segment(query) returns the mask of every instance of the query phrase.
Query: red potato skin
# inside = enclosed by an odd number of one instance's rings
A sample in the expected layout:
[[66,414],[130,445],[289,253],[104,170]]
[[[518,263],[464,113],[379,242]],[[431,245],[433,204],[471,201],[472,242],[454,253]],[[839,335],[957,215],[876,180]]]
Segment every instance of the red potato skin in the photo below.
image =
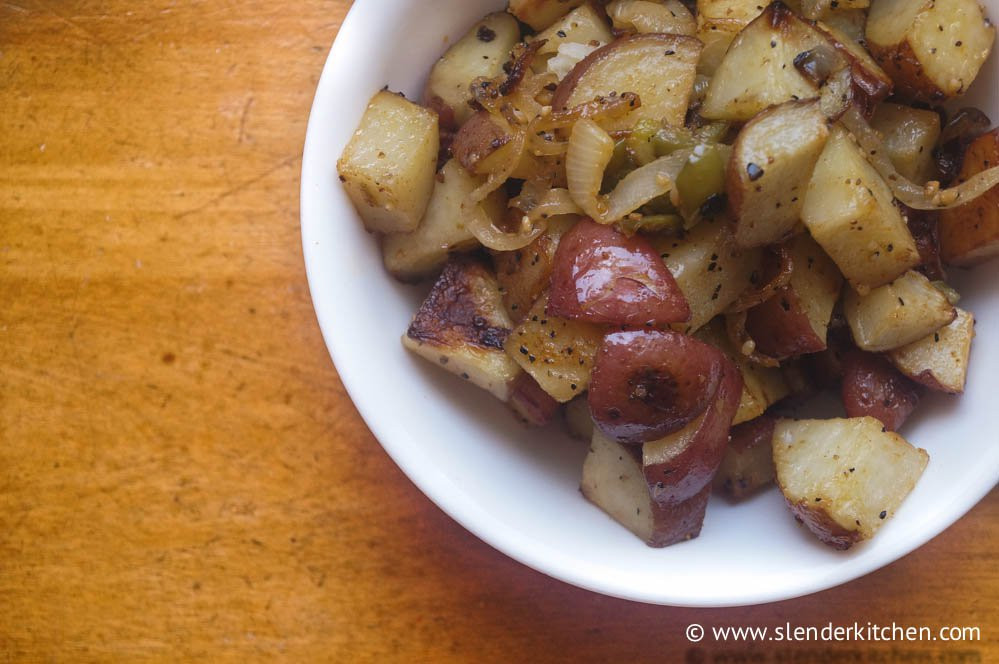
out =
[[876,418],[890,431],[897,431],[917,406],[921,395],[921,387],[903,375],[886,359],[881,355],[854,350],[845,356],[843,365],[844,371],[841,392],[842,400],[848,417],[870,416]]
[[766,414],[735,426],[731,428],[729,446],[739,452],[744,452],[763,445],[771,446],[777,418],[772,415]]
[[615,331],[606,335],[597,355],[587,400],[595,423],[609,437],[623,444],[638,444],[659,439],[686,426],[706,410],[718,391],[728,360],[722,352],[703,342],[673,331],[645,330]]
[[457,131],[450,146],[450,151],[463,167],[472,174],[479,174],[479,163],[498,149],[510,141],[510,137],[499,125],[492,121],[488,112],[480,111],[471,116]]
[[560,404],[543,390],[531,375],[522,372],[513,383],[508,404],[517,416],[530,426],[543,426],[551,422],[560,411]]
[[832,519],[824,508],[805,501],[794,503],[786,501],[795,519],[804,524],[821,542],[838,550],[846,550],[862,539],[860,530],[847,530]]
[[691,314],[690,307],[671,274],[651,245],[641,236],[628,237],[611,227],[587,219],[580,222],[562,238],[555,255],[547,314],[554,316],[600,324],[612,324],[628,326],[659,325],[689,321]]
[[702,526],[711,492],[710,482],[701,492],[682,503],[662,505],[654,502],[652,508],[654,512],[653,517],[655,523],[668,524],[656,529],[646,543],[652,548],[662,548],[679,542],[691,540],[699,535]]
[[784,359],[822,351],[826,349],[826,343],[816,335],[798,296],[793,287],[785,286],[780,289],[767,301],[749,310],[746,321],[746,330],[755,342],[758,351],[765,355],[779,359]]
[[720,384],[711,403],[700,417],[695,431],[686,447],[663,462],[649,461],[647,454],[644,471],[654,503],[664,505],[679,505],[695,498],[707,487],[709,491],[727,447],[732,419],[737,412],[742,390],[742,377],[735,365],[725,357]]

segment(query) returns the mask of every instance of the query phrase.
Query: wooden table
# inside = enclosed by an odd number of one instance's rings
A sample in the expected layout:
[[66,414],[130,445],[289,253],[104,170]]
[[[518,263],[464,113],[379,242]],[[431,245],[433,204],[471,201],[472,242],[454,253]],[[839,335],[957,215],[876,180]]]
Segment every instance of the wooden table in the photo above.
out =
[[[302,262],[298,220],[298,177],[307,114],[326,52],[350,3],[342,0],[296,2],[13,0],[0,3],[0,582],[0,661],[243,660],[283,656],[291,661],[624,661],[722,661],[742,653],[820,662],[828,649],[841,648],[844,656],[930,652],[982,662],[999,656],[997,492],[932,543],[887,568],[838,589],[793,601],[751,608],[710,611],[645,606],[591,594],[538,574],[501,555],[457,526],[416,490],[385,455],[358,416],[338,380],[315,323]],[[709,639],[693,648],[683,636],[686,624],[776,626],[787,620],[803,625],[863,623],[980,626],[982,641],[962,644],[718,644]]]

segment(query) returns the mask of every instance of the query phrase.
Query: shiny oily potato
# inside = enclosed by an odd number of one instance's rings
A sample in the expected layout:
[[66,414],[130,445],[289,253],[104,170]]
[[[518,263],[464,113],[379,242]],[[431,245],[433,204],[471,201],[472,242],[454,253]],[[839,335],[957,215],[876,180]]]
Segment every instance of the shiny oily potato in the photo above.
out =
[[714,480],[714,488],[733,500],[741,500],[773,482],[775,475],[773,456],[772,439],[777,419],[769,414],[757,418],[732,427],[727,448]]
[[436,113],[406,100],[404,96],[381,90],[371,99],[358,127],[337,163],[340,180],[368,230],[385,233],[412,231],[416,228],[425,211],[433,189],[439,142],[438,120]]
[[710,493],[710,487],[706,487],[695,497],[677,505],[661,505],[653,501],[642,469],[640,449],[622,445],[595,430],[583,466],[580,490],[584,497],[651,547],[664,547],[677,542],[694,538],[699,534]]
[[632,92],[639,96],[641,103],[638,108],[617,119],[602,121],[601,126],[608,131],[630,129],[640,120],[648,119],[677,126],[683,125],[693,89],[701,43],[694,38],[678,35],[654,34],[638,34],[622,37],[598,49],[577,64],[560,83],[553,97],[552,105],[555,110],[566,110],[601,97]]
[[509,0],[508,11],[520,21],[530,26],[533,30],[538,31],[546,29],[572,9],[584,4],[587,0]]
[[917,406],[921,395],[920,386],[904,376],[882,355],[855,350],[846,354],[843,363],[843,374],[841,388],[841,398],[848,418],[868,416],[878,419],[888,431],[897,431]]
[[[941,211],[939,230],[941,257],[945,263],[961,266],[971,266],[999,255],[999,185],[975,200],[955,208]],[[960,183],[980,172],[999,165],[999,127],[979,137],[968,146],[958,178]]]
[[527,315],[508,337],[504,346],[508,354],[551,396],[558,402],[565,403],[586,391],[589,386],[595,356],[603,338],[603,329],[599,326],[583,322],[557,318],[546,314],[548,298],[547,293],[540,296]]
[[471,84],[477,77],[494,78],[503,73],[503,66],[508,60],[512,49],[520,40],[520,28],[515,19],[505,12],[497,12],[486,16],[472,27],[462,38],[451,46],[431,69],[423,97],[425,105],[436,110],[440,114],[442,127],[453,129],[460,127],[474,112],[469,103],[472,99]]
[[843,311],[857,346],[863,350],[874,352],[892,350],[921,339],[953,321],[957,313],[944,294],[919,272],[909,271],[896,280],[884,286],[877,288],[862,296],[851,290],[846,291],[843,303]]
[[467,257],[454,258],[448,263],[427,298],[416,313],[403,339],[403,346],[430,362],[490,392],[502,401],[508,401],[515,382],[522,371],[504,351],[503,344],[511,332],[512,324],[503,306],[496,279],[481,260]]
[[935,103],[961,94],[967,90],[990,53],[996,30],[986,18],[978,0],[875,0],[870,7],[866,29],[867,45],[875,58],[894,80],[900,93],[917,100]]
[[771,108],[759,114],[743,127],[736,140],[727,166],[726,183],[730,211],[736,222],[735,239],[737,244],[744,247],[759,247],[780,242],[788,236],[799,222],[805,195],[812,172],[829,136],[826,120],[817,101],[805,102],[791,101]]
[[833,130],[817,163],[809,183],[801,218],[814,239],[826,251],[855,290],[865,292],[889,282],[919,264],[920,258],[915,242],[894,202],[892,191],[878,173],[867,161],[860,149],[847,132],[837,127]]
[[975,334],[975,319],[971,313],[957,307],[957,316],[951,323],[919,340],[893,350],[886,354],[890,361],[905,375],[917,382],[933,390],[953,394],[963,393],[969,365],[970,348]]
[[[384,264],[391,274],[402,281],[413,282],[431,276],[443,266],[451,253],[468,251],[479,246],[478,242],[463,222],[461,207],[463,199],[484,182],[484,178],[471,175],[461,167],[456,160],[449,160],[434,180],[434,188],[425,215],[417,228],[411,232],[390,234],[383,237],[382,248]],[[506,201],[502,191],[497,191],[483,202],[483,208],[494,221],[500,220],[505,211]]]
[[640,234],[629,238],[612,227],[584,218],[561,238],[553,260],[551,287],[547,312],[554,316],[593,323],[635,326],[687,322],[690,318],[690,309],[676,282],[651,245]]
[[606,11],[613,23],[615,29],[621,31],[632,31],[640,33],[663,33],[695,36],[697,29],[696,20],[689,10],[678,0],[615,0],[607,5]]
[[871,121],[871,126],[883,136],[883,146],[894,166],[904,177],[921,185],[932,179],[937,179],[936,168],[933,152],[941,133],[940,115],[933,111],[917,109],[907,106],[890,103],[884,103],[878,106]]
[[819,420],[781,420],[776,426],[773,438],[773,453],[778,485],[792,513],[822,542],[837,549],[846,550],[859,541],[871,538],[884,522],[894,514],[920,478],[929,460],[927,451],[914,447],[898,434],[886,431],[879,420],[869,417]]

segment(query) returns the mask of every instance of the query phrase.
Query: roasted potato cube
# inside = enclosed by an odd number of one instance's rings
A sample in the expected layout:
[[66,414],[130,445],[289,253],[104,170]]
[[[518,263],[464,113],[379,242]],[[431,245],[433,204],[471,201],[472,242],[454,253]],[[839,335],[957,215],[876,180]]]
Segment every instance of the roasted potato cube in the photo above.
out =
[[714,220],[704,220],[682,238],[667,235],[652,237],[652,244],[665,263],[687,301],[691,311],[690,322],[675,324],[674,329],[689,334],[695,331],[726,309],[746,287],[753,272],[760,265],[761,253],[758,249],[741,249],[735,243],[728,223],[720,217]]
[[870,6],[870,0],[801,0],[801,15],[807,19],[816,20],[824,19],[829,16],[838,12],[851,10],[864,9]]
[[552,101],[553,109],[565,110],[601,97],[630,92],[639,95],[641,106],[615,120],[602,121],[602,127],[608,131],[630,129],[640,120],[649,119],[683,127],[694,83],[701,43],[693,38],[680,35],[652,34],[639,34],[623,37],[593,52],[574,67],[558,86]]
[[593,438],[594,424],[590,411],[586,395],[580,395],[563,405],[563,413],[566,429],[570,436],[582,440],[589,441]]
[[758,0],[697,0],[696,4],[697,14],[700,19],[707,22],[730,24],[736,32],[744,28],[761,14],[769,3]]
[[[939,229],[941,257],[948,265],[971,266],[999,255],[999,186],[995,186],[975,200],[955,208],[942,211]],[[966,150],[958,180],[963,182],[980,172],[999,165],[999,127],[974,140]]]
[[781,420],[776,426],[773,438],[773,452],[778,485],[793,514],[807,526],[819,540],[837,549],[847,549],[859,541],[871,538],[882,524],[894,514],[916,484],[929,460],[926,451],[914,447],[898,434],[885,431],[880,422],[870,417],[847,419],[811,420]]
[[458,41],[453,44],[435,64],[431,70],[424,93],[424,103],[440,113],[442,126],[453,129],[462,125],[474,112],[468,103],[472,98],[469,85],[478,77],[495,78],[503,73],[503,66],[508,60],[512,49],[520,40],[520,28],[515,19],[505,12],[497,12],[486,16],[476,24]]
[[542,294],[523,320],[506,339],[505,350],[554,399],[563,403],[569,401],[586,390],[590,381],[594,359],[603,337],[603,328],[583,322],[565,320],[546,315],[547,294]]
[[956,317],[951,323],[919,340],[893,350],[886,354],[890,361],[905,375],[917,382],[931,389],[952,394],[963,393],[968,370],[968,360],[972,341],[975,335],[974,317],[971,313],[958,308]]
[[819,107],[818,101],[804,102],[791,101],[769,109],[756,116],[740,131],[728,163],[726,178],[730,210],[736,222],[735,239],[737,244],[744,247],[763,246],[779,242],[789,235],[798,223],[811,174],[829,135],[826,119]]
[[978,0],[875,0],[870,7],[866,29],[867,44],[875,58],[894,80],[899,92],[918,100],[936,102],[959,95],[966,91],[989,55],[995,36],[995,29],[986,18]]
[[823,25],[834,28],[840,33],[849,37],[855,43],[859,45],[863,43],[865,38],[865,28],[867,17],[867,10],[859,9],[852,10],[836,10],[828,13],[822,21]]
[[510,0],[508,9],[516,18],[530,26],[534,31],[540,31],[547,28],[571,10],[583,4],[587,0]]
[[496,279],[482,261],[467,257],[453,258],[447,265],[425,301],[415,315],[403,340],[405,347],[435,364],[490,392],[500,400],[507,401],[511,394],[511,389],[521,370],[504,351],[503,344],[511,332],[512,324],[504,309]]
[[697,23],[690,11],[678,0],[616,0],[607,6],[607,12],[617,30],[644,33],[660,33],[679,34],[691,36],[696,35]]
[[511,387],[510,394],[507,404],[518,418],[529,426],[542,426],[551,422],[560,409],[560,404],[545,392],[530,375],[520,372]]
[[862,293],[889,282],[920,263],[920,257],[914,240],[893,200],[892,192],[877,172],[866,160],[860,149],[845,131],[835,128],[812,174],[802,211],[802,219],[813,237],[833,260],[854,289]]
[[700,530],[710,491],[709,485],[694,498],[682,504],[665,506],[655,503],[651,498],[642,467],[640,447],[622,445],[603,435],[599,430],[595,430],[583,468],[580,490],[587,499],[652,547],[663,547],[680,540],[696,537]]
[[843,372],[840,394],[847,417],[870,416],[880,421],[888,431],[898,431],[917,406],[923,391],[921,387],[898,371],[882,354],[868,353],[854,349],[845,354],[842,363]]
[[[391,234],[384,237],[382,246],[384,263],[391,274],[402,281],[413,282],[431,276],[443,266],[450,253],[470,250],[478,246],[478,242],[464,224],[461,209],[462,200],[483,182],[484,178],[472,176],[459,165],[455,159],[445,164],[437,179],[425,216],[417,229],[408,233]],[[483,206],[493,219],[500,219],[505,209],[505,201],[500,191],[485,201]]]
[[337,163],[339,177],[368,230],[385,233],[413,231],[420,222],[432,193],[439,146],[439,132],[437,116],[434,112],[412,103],[400,95],[382,90],[371,99],[357,130]]
[[732,42],[712,79],[700,112],[704,118],[737,121],[746,121],[770,106],[792,100],[817,98],[819,94],[817,86],[801,74],[793,64],[800,54],[826,42],[826,38],[813,27],[798,17],[781,3],[773,3],[757,18],[752,21]]
[[600,46],[610,43],[614,37],[604,18],[588,3],[571,11],[535,37],[534,40],[545,40],[544,45],[540,47],[537,53],[537,60],[543,62],[545,56],[555,55],[563,44],[576,44]]
[[891,283],[877,288],[862,296],[849,289],[844,298],[844,313],[857,346],[864,350],[875,352],[895,349],[921,339],[953,321],[956,316],[956,311],[944,294],[919,272],[911,270]]
[[884,136],[883,145],[893,164],[903,176],[914,182],[921,184],[937,178],[933,152],[941,133],[940,115],[934,111],[922,110],[898,104],[885,103],[878,106],[871,122],[872,127]]
[[732,500],[741,500],[773,482],[775,476],[772,439],[777,419],[772,416],[765,415],[732,427],[727,448],[714,480],[714,487]]
[[555,253],[562,235],[570,229],[578,221],[578,217],[567,215],[552,218],[546,231],[528,246],[518,250],[493,253],[493,261],[506,308],[514,322],[518,323],[524,318],[535,302],[550,286]]

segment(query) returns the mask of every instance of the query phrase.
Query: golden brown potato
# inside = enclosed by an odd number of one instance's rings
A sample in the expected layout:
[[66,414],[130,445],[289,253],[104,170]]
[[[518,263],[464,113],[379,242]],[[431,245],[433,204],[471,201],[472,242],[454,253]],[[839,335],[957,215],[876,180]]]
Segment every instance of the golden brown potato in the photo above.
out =
[[956,316],[956,311],[944,294],[919,272],[911,270],[892,282],[875,289],[862,296],[849,289],[844,297],[843,310],[857,346],[862,349],[873,352],[885,351],[901,347],[923,338],[953,321]]
[[588,3],[571,11],[536,36],[533,40],[542,40],[546,41],[537,51],[536,62],[543,63],[546,56],[554,55],[563,44],[575,44],[599,46],[612,42],[614,37],[605,19]]
[[914,240],[903,218],[894,204],[891,190],[876,171],[867,161],[859,148],[845,131],[835,127],[812,174],[802,212],[802,219],[813,237],[834,261],[855,290],[864,292],[889,282],[920,263],[920,257]]
[[822,20],[831,15],[839,12],[853,10],[864,9],[870,6],[870,0],[801,0],[801,15],[807,19],[816,20]]
[[641,102],[640,107],[618,119],[601,123],[605,130],[630,129],[638,120],[648,119],[678,126],[683,126],[692,91],[701,44],[696,39],[679,35],[651,34],[638,34],[621,38],[593,52],[573,68],[557,87],[552,103],[554,109],[565,110],[601,97],[628,92],[637,93]]
[[371,99],[357,130],[337,163],[339,177],[368,230],[386,233],[411,231],[416,228],[425,211],[433,189],[439,142],[438,120],[435,113],[410,102],[403,96],[382,90]]
[[849,64],[853,86],[853,96],[866,112],[890,95],[894,86],[892,79],[878,64],[861,44],[862,35],[858,38],[851,36],[851,32],[842,30],[836,22],[818,23],[817,28],[837,51]]
[[534,31],[540,31],[547,28],[571,10],[583,4],[587,0],[510,0],[508,9],[516,18],[530,26]]
[[535,302],[550,287],[554,255],[562,235],[576,223],[579,217],[571,216],[551,218],[547,231],[527,246],[518,250],[506,252],[495,252],[492,257],[505,305],[512,319],[518,323],[524,318]]
[[603,328],[592,324],[546,316],[547,298],[546,294],[539,297],[527,315],[508,337],[505,344],[506,351],[526,372],[530,374],[547,393],[559,402],[566,403],[583,392],[589,387],[595,357],[603,337]]
[[607,12],[616,30],[625,31],[634,31],[640,33],[664,33],[694,36],[697,30],[697,23],[690,11],[678,0],[616,0],[607,6]]
[[[461,167],[456,160],[450,160],[444,166],[437,178],[426,213],[418,228],[412,232],[386,235],[383,239],[382,249],[385,266],[393,276],[403,281],[412,282],[431,276],[444,265],[450,253],[466,251],[478,247],[478,242],[464,224],[461,212],[461,203],[466,196],[483,183],[484,178],[471,175]],[[505,197],[500,189],[483,202],[484,209],[495,221],[501,219],[506,209]]]
[[674,325],[675,330],[688,334],[695,331],[726,309],[746,287],[753,272],[760,265],[761,253],[758,249],[741,249],[735,243],[730,226],[725,219],[719,217],[713,220],[704,220],[682,238],[666,235],[650,238],[653,246],[663,260],[686,299],[691,311],[690,322]]
[[896,169],[906,178],[919,184],[923,184],[932,179],[937,179],[936,168],[933,152],[941,133],[940,117],[938,113],[890,103],[883,103],[877,107],[870,125],[882,134],[884,148]]
[[458,41],[451,46],[432,68],[424,92],[424,103],[441,114],[443,127],[454,128],[461,126],[474,112],[468,103],[473,98],[469,89],[473,80],[479,77],[494,78],[503,73],[503,66],[509,58],[512,49],[520,40],[520,28],[515,19],[505,12],[498,12],[486,16],[476,24]]
[[996,30],[987,20],[978,0],[876,0],[870,8],[866,30],[867,44],[874,57],[895,81],[899,93],[927,102],[936,102],[959,95],[967,90],[990,53]]
[[790,234],[799,221],[809,180],[829,134],[825,117],[819,107],[818,101],[804,102],[791,101],[769,109],[756,116],[740,131],[728,163],[726,179],[730,210],[736,222],[735,242],[742,247],[755,247],[778,243]]
[[509,400],[512,386],[522,371],[503,350],[503,343],[511,332],[512,324],[503,307],[496,279],[480,260],[461,256],[449,262],[425,301],[415,315],[403,340],[405,347],[431,362],[490,392],[502,401]]
[[[999,255],[999,185],[973,201],[953,209],[941,211],[939,230],[941,257],[945,263],[962,266],[971,266]],[[994,129],[972,142],[966,150],[958,181],[963,182],[980,172],[999,165],[999,129]]]
[[931,389],[952,394],[963,393],[968,370],[968,360],[972,341],[975,335],[974,315],[957,307],[957,315],[951,323],[919,340],[886,353],[889,359],[904,375]]
[[884,522],[894,514],[918,481],[929,460],[926,451],[914,447],[896,433],[885,431],[880,421],[870,417],[846,419],[779,421],[773,435],[773,452],[778,485],[791,511],[823,542],[837,549],[847,549],[859,541],[871,538]]

